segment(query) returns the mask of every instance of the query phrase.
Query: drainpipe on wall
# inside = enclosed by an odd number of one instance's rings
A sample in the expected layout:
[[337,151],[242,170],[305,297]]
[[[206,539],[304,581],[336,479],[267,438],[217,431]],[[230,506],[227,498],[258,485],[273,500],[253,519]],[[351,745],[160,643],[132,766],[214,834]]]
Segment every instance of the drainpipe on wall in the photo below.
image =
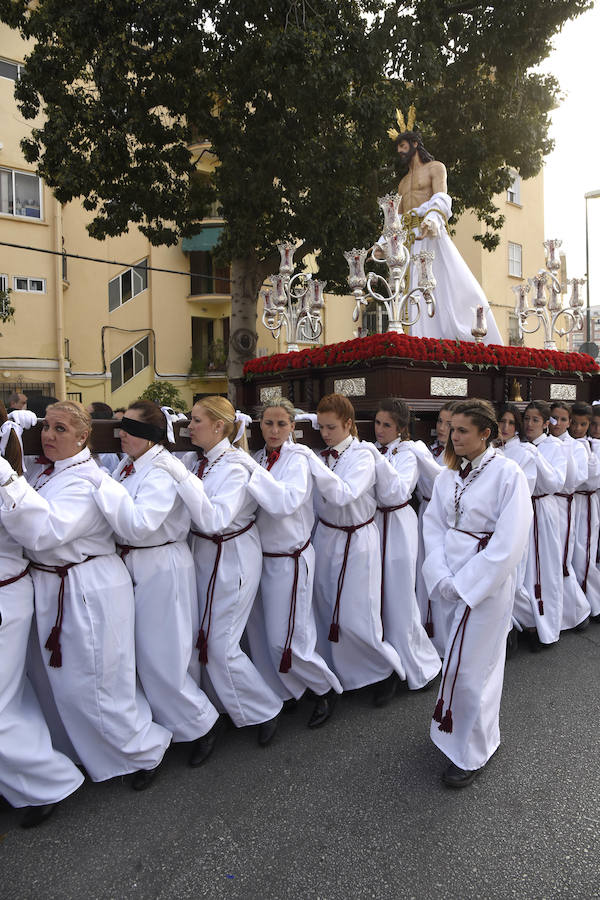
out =
[[55,305],[58,372],[57,381],[57,396],[59,400],[67,400],[64,347],[64,321],[62,265],[63,261],[62,254],[63,250],[62,243],[62,213],[61,204],[55,199],[54,231],[55,237],[55,249],[58,255],[55,256]]

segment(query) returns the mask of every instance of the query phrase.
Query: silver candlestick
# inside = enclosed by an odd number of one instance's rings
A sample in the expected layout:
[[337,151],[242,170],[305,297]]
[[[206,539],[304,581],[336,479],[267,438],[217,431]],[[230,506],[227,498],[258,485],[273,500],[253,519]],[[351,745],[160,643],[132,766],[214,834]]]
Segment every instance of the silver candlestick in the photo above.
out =
[[[562,288],[557,275],[560,268],[560,261],[557,257],[557,251],[563,243],[558,239],[544,241],[546,267],[522,284],[512,287],[516,301],[515,312],[518,318],[520,333],[535,333],[542,327],[544,331],[544,349],[557,350],[554,336],[564,336],[583,327],[582,310],[584,303],[580,289],[587,279],[583,278],[568,279],[567,284],[571,286],[571,294],[567,306],[563,304]],[[562,315],[567,327],[560,327],[557,323]],[[533,288],[532,305],[528,306],[528,295]],[[534,316],[533,325],[529,328],[527,321],[529,316]]]
[[310,343],[317,341],[322,332],[321,310],[325,307],[323,293],[327,282],[313,279],[311,273],[299,273],[293,274],[295,266],[293,261],[294,245],[288,240],[277,245],[281,258],[279,273],[269,277],[271,287],[263,287],[258,295],[263,302],[263,311],[262,322],[276,339],[279,335],[283,325],[286,329],[287,352],[297,351],[300,331],[304,330],[302,340]]
[[[433,293],[436,283],[432,270],[434,251],[421,250],[412,254],[412,261],[416,269],[418,281],[417,287],[407,291],[409,266],[411,262],[411,255],[406,245],[407,233],[399,213],[401,198],[398,194],[388,194],[377,200],[384,217],[384,227],[381,237],[371,249],[353,249],[344,253],[349,267],[348,283],[353,293],[356,305],[353,314],[353,321],[358,321],[361,306],[366,306],[372,299],[384,305],[389,319],[388,331],[400,333],[417,322],[422,312],[421,301],[424,301],[427,313],[431,318],[435,313],[435,298]],[[387,271],[385,275],[372,271],[366,274],[364,266],[367,260],[386,267]]]

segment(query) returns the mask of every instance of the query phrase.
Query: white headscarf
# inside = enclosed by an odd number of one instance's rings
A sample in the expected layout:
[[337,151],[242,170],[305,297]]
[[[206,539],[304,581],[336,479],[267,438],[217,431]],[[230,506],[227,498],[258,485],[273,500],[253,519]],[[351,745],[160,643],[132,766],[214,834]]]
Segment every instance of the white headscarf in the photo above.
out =
[[184,420],[187,421],[187,417],[185,414],[176,412],[170,407],[163,406],[161,408],[166,420],[166,430],[167,440],[171,443],[175,443],[173,424],[175,422]]
[[237,433],[233,443],[237,443],[241,438],[245,431],[246,427],[249,427],[252,422],[252,417],[245,414],[236,409],[234,421],[239,425]]

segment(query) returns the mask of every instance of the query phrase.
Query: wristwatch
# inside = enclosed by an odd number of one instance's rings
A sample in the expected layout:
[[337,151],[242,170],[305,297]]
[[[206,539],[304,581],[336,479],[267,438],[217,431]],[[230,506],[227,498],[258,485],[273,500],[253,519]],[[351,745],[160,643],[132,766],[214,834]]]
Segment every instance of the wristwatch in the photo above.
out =
[[0,486],[5,487],[6,487],[15,481],[18,480],[19,476],[15,473],[12,473],[7,480]]

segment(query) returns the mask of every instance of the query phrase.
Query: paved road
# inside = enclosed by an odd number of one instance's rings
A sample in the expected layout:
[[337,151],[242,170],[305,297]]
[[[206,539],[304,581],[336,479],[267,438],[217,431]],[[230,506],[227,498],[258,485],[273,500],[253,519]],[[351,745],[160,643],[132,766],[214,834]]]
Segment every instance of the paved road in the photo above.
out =
[[314,733],[304,727],[311,707],[303,701],[297,712],[284,718],[280,734],[271,748],[259,749],[252,731],[228,731],[210,762],[198,771],[187,768],[184,747],[172,748],[159,779],[147,793],[135,794],[120,778],[104,784],[87,784],[43,827],[26,833],[18,827],[19,815],[7,807],[0,808],[0,897],[4,900],[172,900],[197,897],[323,900],[382,898],[426,900],[600,898],[600,626],[594,624],[583,634],[566,634],[556,648],[534,655],[523,649],[508,663],[501,723],[503,743],[484,773],[468,790],[448,791],[438,779],[445,761],[427,737],[434,695],[402,693],[389,708],[375,710],[366,691],[343,697],[330,724]]

